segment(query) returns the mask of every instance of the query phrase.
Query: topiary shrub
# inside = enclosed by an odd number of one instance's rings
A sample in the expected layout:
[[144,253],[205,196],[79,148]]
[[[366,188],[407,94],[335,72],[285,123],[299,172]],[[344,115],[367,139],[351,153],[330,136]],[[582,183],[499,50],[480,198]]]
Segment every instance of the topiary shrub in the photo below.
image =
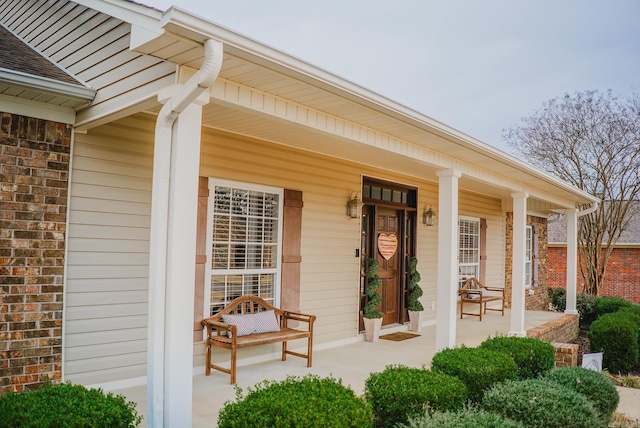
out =
[[408,268],[409,278],[407,286],[408,292],[408,304],[407,309],[410,311],[422,311],[425,309],[419,300],[419,298],[423,295],[423,291],[419,284],[421,277],[417,269],[417,265],[418,261],[416,257],[412,257],[409,262]]
[[439,428],[443,427],[452,428],[484,428],[488,427],[495,428],[524,428],[523,424],[506,418],[501,415],[480,410],[469,409],[465,409],[457,412],[435,412],[430,415],[428,414],[410,419],[407,424],[398,424],[397,428]]
[[588,333],[592,352],[603,352],[603,366],[612,372],[616,373],[629,372],[638,362],[639,355],[638,336],[638,326],[632,319],[623,312],[610,313],[605,314],[592,323]]
[[366,269],[367,283],[365,289],[365,294],[367,297],[367,302],[364,307],[363,312],[363,316],[368,319],[381,318],[382,314],[378,308],[378,307],[382,301],[382,297],[377,291],[381,284],[381,280],[377,274],[377,271],[379,267],[379,262],[375,259],[369,257],[366,261]]
[[520,422],[529,427],[552,428],[589,428],[602,426],[599,415],[587,398],[571,389],[547,380],[537,379],[529,379],[520,381],[509,381],[495,385],[485,392],[481,407],[488,412],[499,414],[507,418]]
[[46,428],[68,427],[127,428],[138,426],[143,418],[137,414],[135,402],[127,402],[123,396],[110,393],[106,394],[100,389],[89,389],[80,385],[74,385],[68,382],[59,384],[47,383],[40,389],[18,393],[10,391],[0,396],[0,427],[23,427]]
[[433,370],[457,377],[465,383],[470,400],[477,402],[481,400],[483,392],[494,383],[518,378],[518,369],[512,357],[505,353],[482,348],[468,348],[463,346],[459,348],[441,350],[435,354],[432,360],[431,366]]
[[412,416],[422,415],[429,409],[447,411],[460,409],[463,405],[467,398],[467,390],[463,382],[455,377],[421,368],[413,368],[401,365],[386,366],[384,371],[371,374],[365,382],[365,398],[372,407],[377,427],[394,427],[396,423],[405,422]]
[[569,388],[583,395],[590,400],[600,415],[603,423],[607,426],[619,403],[619,394],[613,382],[603,374],[581,367],[575,366],[567,367],[557,368],[547,373],[543,378]]
[[592,322],[596,320],[598,316],[597,313],[597,308],[599,297],[592,295],[581,294],[577,295],[576,302],[576,309],[579,313],[579,323],[580,327],[586,329],[590,326]]
[[361,398],[356,396],[351,389],[332,377],[322,378],[315,375],[308,375],[303,377],[288,376],[283,382],[265,381],[248,390],[247,396],[243,396],[241,388],[236,387],[236,401],[225,403],[218,416],[218,427],[294,427],[298,426],[321,427],[373,427],[373,416],[370,406]]
[[522,337],[515,337],[497,336],[484,341],[479,347],[509,354],[514,360],[518,368],[518,375],[519,379],[524,379],[535,378],[554,368],[555,362],[555,348],[549,343],[536,338]]
[[614,297],[601,297],[597,300],[596,313],[598,318],[604,314],[616,312],[623,308],[628,308],[634,305],[632,303],[620,298]]

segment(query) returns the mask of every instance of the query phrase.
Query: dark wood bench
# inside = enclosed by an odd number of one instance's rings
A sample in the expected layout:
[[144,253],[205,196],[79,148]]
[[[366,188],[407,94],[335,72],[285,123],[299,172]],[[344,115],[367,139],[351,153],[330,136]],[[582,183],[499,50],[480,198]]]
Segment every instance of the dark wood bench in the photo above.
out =
[[[266,344],[282,342],[282,361],[286,361],[286,356],[291,355],[307,359],[307,367],[312,367],[313,326],[316,316],[293,312],[274,307],[259,297],[247,295],[236,298],[222,311],[201,321],[206,330],[206,375],[210,376],[211,368],[230,374],[230,384],[236,384],[236,369],[237,349]],[[279,331],[273,331],[238,335],[238,325],[223,322],[223,316],[228,315],[253,315],[273,310]],[[211,363],[211,350],[213,345],[231,350],[231,360],[230,369]],[[307,354],[297,353],[287,349],[287,340],[308,339]],[[305,329],[291,328],[288,321],[295,321],[307,324]]]
[[[476,278],[469,278],[459,290],[460,304],[460,320],[465,315],[479,316],[481,322],[483,314],[486,314],[487,310],[500,311],[504,317],[505,301],[504,288],[494,287],[488,287],[484,285]],[[471,303],[479,305],[479,313],[464,312],[464,303]],[[501,301],[501,308],[495,308],[487,307],[487,303]]]

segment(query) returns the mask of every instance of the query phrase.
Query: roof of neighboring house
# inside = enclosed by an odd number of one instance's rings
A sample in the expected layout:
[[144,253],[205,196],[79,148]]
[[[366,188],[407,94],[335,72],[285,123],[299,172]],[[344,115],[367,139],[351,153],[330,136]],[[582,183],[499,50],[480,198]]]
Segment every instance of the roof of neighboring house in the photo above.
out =
[[[626,226],[616,244],[629,245],[640,245],[640,201],[635,201],[632,205],[630,211],[631,213]],[[558,244],[566,244],[567,240],[567,226],[566,217],[562,216],[557,220],[550,220],[548,223],[548,242]]]

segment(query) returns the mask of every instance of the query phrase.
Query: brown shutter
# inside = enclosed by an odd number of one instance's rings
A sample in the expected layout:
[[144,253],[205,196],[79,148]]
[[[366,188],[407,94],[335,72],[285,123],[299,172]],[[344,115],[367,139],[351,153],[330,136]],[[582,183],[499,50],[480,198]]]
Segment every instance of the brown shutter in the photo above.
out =
[[199,177],[198,205],[197,216],[196,253],[195,264],[195,285],[194,308],[194,330],[193,337],[194,341],[199,341],[203,340],[203,328],[201,321],[204,317],[204,303],[206,260],[206,240],[208,199],[209,195],[208,182],[208,177]]
[[487,223],[486,219],[480,218],[480,261],[479,265],[480,273],[480,277],[479,279],[482,284],[486,284],[486,262],[487,258],[486,243],[486,237]]
[[302,191],[284,190],[283,223],[282,262],[281,297],[281,308],[291,311],[300,311],[300,273],[301,251],[302,210],[303,206]]

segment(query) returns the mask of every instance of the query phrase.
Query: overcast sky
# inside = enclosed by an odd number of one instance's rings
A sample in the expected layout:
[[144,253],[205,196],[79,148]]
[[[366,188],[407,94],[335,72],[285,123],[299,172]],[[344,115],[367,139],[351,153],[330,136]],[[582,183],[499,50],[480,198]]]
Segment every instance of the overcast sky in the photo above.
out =
[[164,11],[174,3],[181,8],[306,61],[407,106],[505,151],[509,151],[502,138],[503,129],[519,124],[520,118],[530,115],[549,99],[582,90],[609,90],[621,97],[640,91],[640,0],[630,0],[271,0],[137,0]]

